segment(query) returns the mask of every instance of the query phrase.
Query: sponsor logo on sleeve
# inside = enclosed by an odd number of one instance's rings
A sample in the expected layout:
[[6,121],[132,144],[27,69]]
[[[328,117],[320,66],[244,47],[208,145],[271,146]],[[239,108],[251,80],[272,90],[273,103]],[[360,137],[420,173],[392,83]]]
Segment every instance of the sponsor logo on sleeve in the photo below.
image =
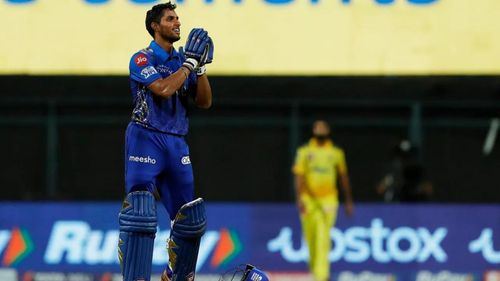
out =
[[145,66],[148,62],[148,58],[143,54],[139,54],[135,59],[135,64],[138,66]]
[[145,68],[141,71],[141,75],[146,79],[148,79],[150,76],[158,73],[156,69],[152,66],[149,66]]

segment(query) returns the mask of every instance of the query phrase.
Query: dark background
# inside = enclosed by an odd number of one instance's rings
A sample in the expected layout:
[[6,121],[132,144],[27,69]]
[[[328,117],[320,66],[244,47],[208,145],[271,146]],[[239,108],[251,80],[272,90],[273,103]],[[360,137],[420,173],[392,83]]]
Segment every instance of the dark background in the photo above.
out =
[[[411,126],[419,128],[420,156],[426,168],[426,177],[433,182],[436,191],[435,202],[500,202],[500,137],[491,154],[483,156],[482,147],[492,118],[500,116],[500,76],[342,77],[237,77],[210,77],[214,94],[214,105],[209,111],[195,109],[191,110],[191,131],[188,137],[195,174],[197,194],[211,201],[293,201],[290,170],[296,146],[308,140],[311,122],[317,118],[327,119],[332,125],[334,141],[345,150],[355,198],[359,201],[377,201],[382,199],[374,193],[374,187],[390,166],[392,148],[402,139],[412,137]],[[131,111],[131,99],[127,76],[0,76],[0,144],[2,148],[0,200],[118,200],[123,197],[123,155],[124,133]],[[420,119],[412,119],[414,105],[420,109]],[[56,143],[49,141],[50,130],[56,131]],[[51,160],[56,166],[47,165]]]

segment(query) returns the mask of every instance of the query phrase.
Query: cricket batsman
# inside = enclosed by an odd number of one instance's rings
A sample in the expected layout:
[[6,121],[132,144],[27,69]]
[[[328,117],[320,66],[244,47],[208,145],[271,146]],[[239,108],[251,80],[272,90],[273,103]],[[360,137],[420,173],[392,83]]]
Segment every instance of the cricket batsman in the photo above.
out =
[[345,205],[347,214],[352,215],[353,207],[351,191],[345,158],[343,150],[333,144],[330,138],[330,129],[328,123],[322,120],[318,120],[313,123],[313,136],[308,143],[298,149],[293,169],[295,179],[296,195],[304,237],[309,249],[309,268],[316,281],[327,281],[330,277],[330,264],[328,258],[331,247],[330,230],[333,226],[337,217],[338,200],[337,181],[339,182],[345,196]]
[[150,281],[154,240],[157,229],[157,213],[154,194],[157,194],[168,213],[172,222],[170,238],[167,243],[169,262],[161,277],[162,281],[179,281],[194,280],[200,240],[206,229],[206,218],[203,199],[199,198],[194,200],[194,182],[189,150],[185,137],[188,131],[187,105],[190,98],[200,108],[210,108],[212,101],[212,93],[205,66],[213,61],[214,46],[211,38],[203,28],[195,28],[189,33],[184,48],[175,49],[173,44],[180,39],[181,25],[178,15],[175,11],[176,5],[169,2],[153,6],[147,13],[145,21],[146,29],[153,39],[148,47],[134,54],[130,61],[130,83],[133,101],[133,108],[131,120],[126,130],[125,159],[125,181],[126,195],[119,217],[120,231],[118,253],[124,281]]

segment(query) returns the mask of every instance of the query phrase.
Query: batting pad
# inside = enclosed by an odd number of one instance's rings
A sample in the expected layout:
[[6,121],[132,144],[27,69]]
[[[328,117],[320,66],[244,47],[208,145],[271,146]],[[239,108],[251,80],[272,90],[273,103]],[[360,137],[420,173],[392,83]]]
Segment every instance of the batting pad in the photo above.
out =
[[157,228],[157,216],[155,199],[151,193],[147,191],[137,191],[128,194],[119,215],[120,234],[119,238],[118,251],[123,278],[123,281],[150,281],[154,241]]

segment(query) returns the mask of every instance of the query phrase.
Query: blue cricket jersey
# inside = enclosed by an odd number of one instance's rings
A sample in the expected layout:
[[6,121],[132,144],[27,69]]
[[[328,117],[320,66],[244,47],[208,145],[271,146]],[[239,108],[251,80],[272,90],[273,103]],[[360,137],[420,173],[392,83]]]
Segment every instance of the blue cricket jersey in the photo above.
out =
[[132,114],[132,121],[148,128],[167,133],[179,135],[187,135],[189,124],[187,114],[188,96],[195,96],[197,79],[195,74],[191,73],[181,88],[175,94],[168,98],[157,97],[147,87],[156,80],[167,77],[177,71],[182,65],[185,59],[182,53],[178,52],[174,49],[170,55],[153,40],[148,48],[142,50],[134,54],[131,59],[129,67],[130,71],[130,83],[134,106]]

